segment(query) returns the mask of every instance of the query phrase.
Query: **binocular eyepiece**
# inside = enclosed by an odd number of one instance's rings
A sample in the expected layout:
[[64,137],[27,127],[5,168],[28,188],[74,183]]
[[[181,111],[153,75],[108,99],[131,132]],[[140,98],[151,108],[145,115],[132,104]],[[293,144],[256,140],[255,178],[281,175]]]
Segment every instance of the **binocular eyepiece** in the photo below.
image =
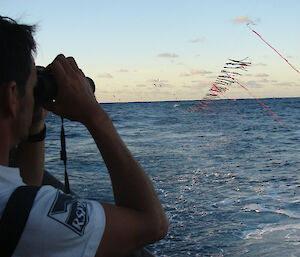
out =
[[[34,94],[35,102],[41,104],[46,103],[52,101],[56,98],[57,94],[58,86],[57,88],[57,83],[53,75],[50,74],[40,70],[37,70],[37,84],[34,90]],[[95,91],[95,85],[92,79],[88,77],[86,77],[87,80],[93,91],[94,93]]]

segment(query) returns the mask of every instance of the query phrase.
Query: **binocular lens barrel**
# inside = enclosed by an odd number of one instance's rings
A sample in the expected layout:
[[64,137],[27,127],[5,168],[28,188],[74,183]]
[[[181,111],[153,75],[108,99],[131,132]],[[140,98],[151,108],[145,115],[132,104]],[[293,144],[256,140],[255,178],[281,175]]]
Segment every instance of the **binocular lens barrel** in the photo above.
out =
[[[40,104],[46,103],[52,101],[56,98],[57,94],[57,84],[55,79],[53,75],[38,70],[37,73],[37,79],[38,77],[37,85],[34,90],[34,93],[35,101]],[[86,77],[93,91],[94,93],[95,91],[95,85],[92,79],[88,77]]]

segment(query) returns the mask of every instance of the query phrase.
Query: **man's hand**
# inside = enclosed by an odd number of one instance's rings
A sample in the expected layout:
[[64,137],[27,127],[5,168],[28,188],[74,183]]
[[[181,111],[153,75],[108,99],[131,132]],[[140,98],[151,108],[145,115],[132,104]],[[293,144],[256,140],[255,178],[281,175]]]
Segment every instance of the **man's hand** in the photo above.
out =
[[36,106],[34,110],[32,122],[32,124],[29,130],[29,136],[37,134],[43,130],[45,122],[46,116],[47,118],[48,111],[42,107],[40,106]]
[[91,118],[93,111],[99,109],[100,107],[83,72],[79,69],[73,57],[69,57],[67,58],[63,55],[58,55],[50,65],[46,68],[46,72],[51,73],[55,78],[57,82],[58,86],[58,93],[56,98],[53,103],[47,103],[45,106],[46,108],[56,114],[64,117],[73,121],[78,121],[84,123],[86,123],[89,118]]

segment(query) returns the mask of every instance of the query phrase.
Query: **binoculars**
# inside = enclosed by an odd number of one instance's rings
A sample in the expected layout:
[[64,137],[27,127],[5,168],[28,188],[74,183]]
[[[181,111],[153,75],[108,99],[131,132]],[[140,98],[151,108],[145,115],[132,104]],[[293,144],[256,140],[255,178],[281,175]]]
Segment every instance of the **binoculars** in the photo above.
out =
[[[42,104],[45,103],[52,101],[56,98],[57,94],[57,89],[58,89],[56,80],[55,80],[54,76],[50,74],[40,70],[37,70],[37,79],[38,77],[37,85],[34,90],[34,96],[36,103]],[[86,77],[87,80],[93,91],[94,93],[95,91],[95,85],[92,79],[88,77]]]

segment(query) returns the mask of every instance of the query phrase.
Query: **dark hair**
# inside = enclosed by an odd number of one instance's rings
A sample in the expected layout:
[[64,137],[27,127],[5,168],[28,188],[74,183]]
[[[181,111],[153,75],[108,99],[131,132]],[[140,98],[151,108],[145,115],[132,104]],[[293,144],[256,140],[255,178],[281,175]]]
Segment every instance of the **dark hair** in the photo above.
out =
[[5,17],[0,16],[0,86],[4,83],[15,81],[20,94],[22,97],[25,93],[25,86],[31,71],[32,67],[32,52],[35,52],[36,48],[36,44],[32,34],[35,32],[35,26],[31,26],[27,25],[19,24],[11,18]]

